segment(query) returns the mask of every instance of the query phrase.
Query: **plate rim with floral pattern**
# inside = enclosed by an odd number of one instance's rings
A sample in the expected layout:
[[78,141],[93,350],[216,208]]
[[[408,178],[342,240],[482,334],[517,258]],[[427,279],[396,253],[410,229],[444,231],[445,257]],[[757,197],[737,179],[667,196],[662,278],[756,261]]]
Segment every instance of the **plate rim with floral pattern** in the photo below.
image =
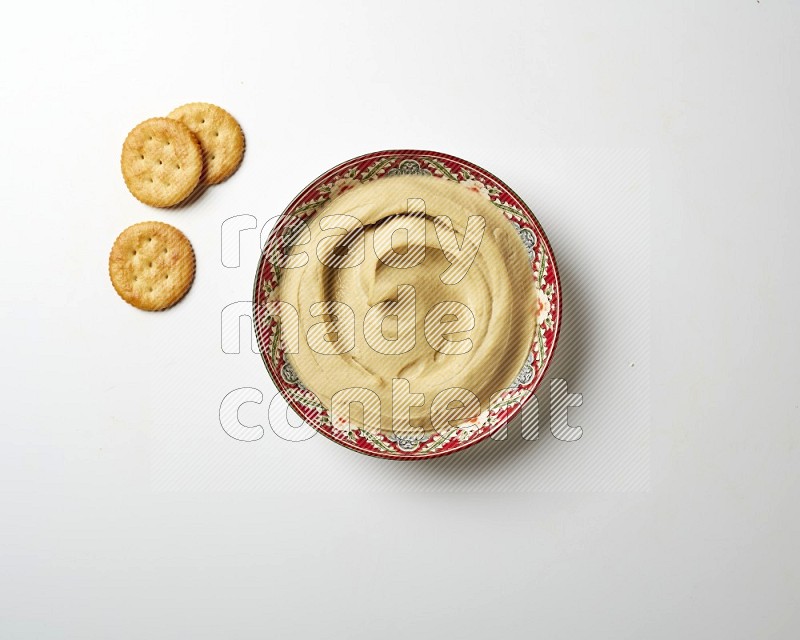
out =
[[[263,362],[278,391],[303,421],[330,439],[355,451],[384,459],[409,460],[429,459],[461,451],[488,438],[506,425],[533,395],[549,367],[560,333],[562,298],[559,275],[552,249],[544,231],[532,211],[512,189],[489,171],[458,157],[435,151],[401,149],[372,152],[345,161],[326,171],[310,183],[295,197],[278,218],[261,253],[255,277],[253,296],[253,324]],[[329,201],[356,185],[398,174],[422,174],[445,180],[456,181],[489,199],[515,228],[530,258],[532,281],[537,297],[537,324],[529,355],[513,384],[499,395],[496,403],[473,420],[423,438],[389,436],[332,422],[327,410],[310,390],[304,386],[286,359],[276,319],[265,311],[267,303],[276,299],[281,270],[267,258],[278,249],[282,236],[291,232],[290,221],[310,218]]]

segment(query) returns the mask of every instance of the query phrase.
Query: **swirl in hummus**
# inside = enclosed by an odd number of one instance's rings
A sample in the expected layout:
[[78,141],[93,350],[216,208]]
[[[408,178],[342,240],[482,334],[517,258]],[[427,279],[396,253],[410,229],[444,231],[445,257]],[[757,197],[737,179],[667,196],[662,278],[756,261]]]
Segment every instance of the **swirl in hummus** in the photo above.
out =
[[287,348],[287,358],[302,382],[337,419],[344,409],[354,426],[404,437],[441,430],[442,425],[468,421],[487,409],[496,393],[511,386],[529,354],[535,327],[538,302],[527,249],[500,210],[481,194],[452,181],[428,176],[402,175],[383,178],[357,186],[338,196],[292,233],[283,260],[277,296],[281,303],[281,333],[297,328],[296,348]]

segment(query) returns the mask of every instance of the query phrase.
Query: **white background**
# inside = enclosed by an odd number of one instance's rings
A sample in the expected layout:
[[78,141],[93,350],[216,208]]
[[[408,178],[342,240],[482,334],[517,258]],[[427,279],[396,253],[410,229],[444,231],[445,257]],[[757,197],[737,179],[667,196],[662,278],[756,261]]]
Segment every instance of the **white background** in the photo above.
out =
[[[0,433],[0,638],[488,637],[797,637],[799,425],[797,376],[798,204],[800,6],[790,2],[729,0],[722,2],[347,3],[286,3],[263,9],[216,3],[14,5],[0,23],[2,141],[2,427]],[[360,153],[394,147],[438,149],[472,160],[501,176],[535,209],[575,290],[555,366],[586,399],[570,420],[584,426],[584,438],[553,458],[554,444],[513,445],[512,455],[465,452],[467,462],[444,470],[399,471],[316,439],[285,444],[269,432],[259,443],[239,444],[220,433],[212,407],[237,386],[269,387],[255,355],[221,356],[218,313],[226,302],[250,297],[254,257],[243,244],[243,268],[225,271],[219,263],[219,226],[224,218],[247,212],[263,222],[327,167]],[[149,210],[127,194],[119,172],[119,146],[133,124],[191,100],[217,101],[238,116],[247,134],[248,154],[238,175],[180,213]],[[198,254],[197,282],[184,302],[164,314],[140,314],[117,299],[106,278],[107,251],[120,229],[145,218],[170,221],[188,234]],[[615,421],[638,434],[623,460],[606,449]],[[625,482],[569,482],[606,464]],[[606,379],[625,381],[630,385],[594,405]]]

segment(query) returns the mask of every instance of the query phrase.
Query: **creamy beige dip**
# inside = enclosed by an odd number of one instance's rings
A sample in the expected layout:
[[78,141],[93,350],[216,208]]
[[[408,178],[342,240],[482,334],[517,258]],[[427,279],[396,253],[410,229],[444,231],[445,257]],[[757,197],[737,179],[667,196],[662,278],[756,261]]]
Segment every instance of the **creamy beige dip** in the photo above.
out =
[[[301,381],[331,411],[334,394],[348,388],[366,389],[375,406],[351,404],[351,423],[386,433],[431,431],[437,423],[431,421],[431,406],[439,393],[438,408],[467,406],[472,414],[487,410],[493,394],[510,386],[527,359],[535,328],[535,290],[528,254],[513,226],[486,197],[455,182],[427,176],[410,175],[388,177],[357,186],[335,198],[313,216],[286,251],[296,266],[282,270],[277,297],[298,311],[294,319],[281,316],[282,327],[299,323],[299,352],[286,355]],[[466,389],[476,396],[479,404],[465,403],[447,389]],[[392,420],[393,380],[396,406],[406,418]],[[379,402],[380,428],[375,421]]]

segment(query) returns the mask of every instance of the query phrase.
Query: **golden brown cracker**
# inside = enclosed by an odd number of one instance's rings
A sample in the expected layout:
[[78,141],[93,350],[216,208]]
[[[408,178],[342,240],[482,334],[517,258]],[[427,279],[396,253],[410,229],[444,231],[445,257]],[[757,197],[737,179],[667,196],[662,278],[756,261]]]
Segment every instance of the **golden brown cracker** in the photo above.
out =
[[204,183],[210,185],[220,183],[232,175],[241,163],[245,147],[244,135],[239,124],[232,115],[220,107],[208,103],[196,102],[181,106],[171,112],[168,117],[181,121],[198,137],[203,150],[205,165]]
[[114,242],[109,258],[109,273],[113,286],[123,300],[140,309],[150,311],[163,310],[177,303],[190,289],[195,275],[195,258],[191,243],[181,231],[168,224],[153,221],[134,224],[123,231]]
[[169,207],[178,204],[191,194],[199,184],[203,169],[203,159],[200,144],[188,127],[176,120],[168,118],[152,118],[137,125],[128,135],[123,145],[121,160],[122,171],[127,187],[134,196],[145,204],[156,207]]

